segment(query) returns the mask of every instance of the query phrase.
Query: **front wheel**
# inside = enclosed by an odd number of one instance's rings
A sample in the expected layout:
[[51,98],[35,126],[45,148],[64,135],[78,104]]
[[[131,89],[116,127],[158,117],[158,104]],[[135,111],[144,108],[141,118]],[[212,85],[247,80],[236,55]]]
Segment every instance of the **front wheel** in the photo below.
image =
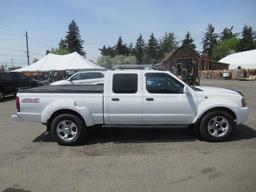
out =
[[202,119],[200,123],[200,133],[204,140],[205,139],[207,141],[224,141],[228,138],[235,126],[234,120],[233,116],[229,113],[224,111],[212,111],[208,113],[202,118]]
[[85,134],[85,127],[84,123],[78,116],[71,114],[63,114],[54,118],[51,124],[51,132],[53,136],[57,139],[58,144],[63,145],[75,145],[79,144],[83,141]]

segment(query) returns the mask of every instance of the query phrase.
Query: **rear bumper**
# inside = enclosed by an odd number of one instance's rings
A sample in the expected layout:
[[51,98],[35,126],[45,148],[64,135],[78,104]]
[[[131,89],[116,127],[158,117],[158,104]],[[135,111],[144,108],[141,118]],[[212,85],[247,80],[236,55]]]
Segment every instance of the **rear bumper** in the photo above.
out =
[[23,121],[17,114],[16,115],[12,115],[12,120],[17,121]]
[[248,120],[249,112],[249,111],[248,107],[242,107],[240,108],[233,108],[234,111],[236,115],[237,119],[237,124],[240,124]]

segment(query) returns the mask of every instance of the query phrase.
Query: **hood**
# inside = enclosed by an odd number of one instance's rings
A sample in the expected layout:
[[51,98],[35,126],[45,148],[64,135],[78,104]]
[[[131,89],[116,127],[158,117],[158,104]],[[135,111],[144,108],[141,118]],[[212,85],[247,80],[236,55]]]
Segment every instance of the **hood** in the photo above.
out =
[[59,80],[61,81],[57,81],[50,84],[51,85],[67,85],[71,84],[71,82],[67,80]]
[[204,86],[195,86],[198,88],[202,90],[203,92],[208,93],[219,94],[217,93],[222,94],[230,94],[239,95],[243,95],[240,92],[235,90],[223,88],[216,87]]

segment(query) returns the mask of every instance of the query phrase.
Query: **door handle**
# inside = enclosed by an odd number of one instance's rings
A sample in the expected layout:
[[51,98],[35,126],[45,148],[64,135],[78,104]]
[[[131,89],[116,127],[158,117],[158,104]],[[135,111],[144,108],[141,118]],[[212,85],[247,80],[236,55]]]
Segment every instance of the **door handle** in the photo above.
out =
[[146,98],[147,101],[153,101],[155,99],[151,98]]
[[119,98],[112,98],[112,101],[119,101]]

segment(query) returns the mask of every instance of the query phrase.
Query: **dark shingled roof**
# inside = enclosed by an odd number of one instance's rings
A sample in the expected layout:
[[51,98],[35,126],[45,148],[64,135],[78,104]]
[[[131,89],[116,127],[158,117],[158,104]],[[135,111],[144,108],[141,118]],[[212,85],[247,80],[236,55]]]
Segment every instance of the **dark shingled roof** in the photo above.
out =
[[191,47],[187,45],[181,45],[181,46],[174,50],[165,57],[162,61],[162,62],[166,61],[172,57],[174,53],[180,49],[184,48],[185,47],[186,47],[192,50],[196,53],[196,56],[197,54],[199,58],[200,57],[199,53],[194,49]]

